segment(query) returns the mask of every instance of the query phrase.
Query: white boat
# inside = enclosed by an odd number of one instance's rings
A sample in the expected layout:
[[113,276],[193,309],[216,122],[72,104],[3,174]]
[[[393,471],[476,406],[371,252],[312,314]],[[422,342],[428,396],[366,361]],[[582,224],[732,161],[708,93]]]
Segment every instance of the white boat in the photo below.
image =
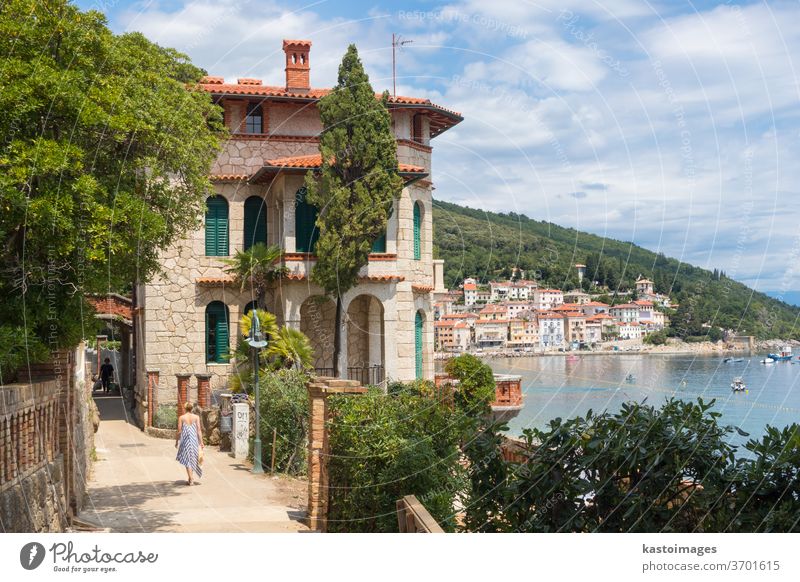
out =
[[734,392],[741,392],[746,391],[747,387],[745,383],[741,377],[737,377],[732,380],[731,387]]
[[760,361],[760,363],[765,364],[770,364],[775,363],[775,360],[774,359],[770,357],[767,357]]

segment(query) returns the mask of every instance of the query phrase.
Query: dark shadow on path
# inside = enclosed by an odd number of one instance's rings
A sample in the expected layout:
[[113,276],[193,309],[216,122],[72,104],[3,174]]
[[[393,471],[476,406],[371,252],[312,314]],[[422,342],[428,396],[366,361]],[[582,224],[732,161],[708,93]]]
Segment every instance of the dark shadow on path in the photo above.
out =
[[177,512],[151,509],[144,509],[144,505],[151,500],[166,497],[173,497],[178,489],[187,488],[186,481],[178,480],[174,481],[158,481],[143,483],[132,483],[123,485],[95,488],[91,490],[89,499],[81,516],[116,532],[150,532],[176,525]]

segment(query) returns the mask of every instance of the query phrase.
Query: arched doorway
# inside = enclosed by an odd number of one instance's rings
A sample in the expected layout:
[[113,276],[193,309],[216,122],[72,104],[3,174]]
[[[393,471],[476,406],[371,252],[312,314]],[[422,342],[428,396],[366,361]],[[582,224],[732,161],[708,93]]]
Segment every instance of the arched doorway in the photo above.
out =
[[314,350],[314,357],[313,366],[317,375],[332,376],[333,372],[335,305],[329,298],[321,296],[310,296],[302,304],[300,310],[300,329],[309,339]]
[[358,296],[351,301],[347,310],[347,355],[348,363],[347,378],[357,380],[363,385],[372,384],[380,384],[384,379],[384,312],[382,303],[373,296],[367,294]]

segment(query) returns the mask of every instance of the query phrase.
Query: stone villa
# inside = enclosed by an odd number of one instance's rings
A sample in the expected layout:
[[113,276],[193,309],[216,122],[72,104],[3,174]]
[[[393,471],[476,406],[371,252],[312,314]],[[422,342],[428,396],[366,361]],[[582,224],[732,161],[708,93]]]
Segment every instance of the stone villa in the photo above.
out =
[[[148,374],[159,371],[159,395],[174,402],[178,374],[210,374],[212,388],[224,388],[234,365],[227,361],[235,346],[240,316],[251,308],[254,297],[249,289],[242,293],[225,272],[222,260],[257,242],[280,245],[289,275],[267,294],[267,304],[280,323],[302,330],[311,340],[315,349],[315,367],[320,374],[331,374],[333,367],[334,305],[309,278],[314,261],[316,209],[305,202],[304,175],[320,166],[319,135],[322,129],[316,102],[330,90],[310,87],[310,40],[287,40],[282,43],[285,56],[285,85],[267,86],[260,79],[240,78],[234,84],[219,77],[205,77],[201,85],[224,109],[224,121],[231,134],[214,165],[211,176],[216,194],[208,198],[204,226],[162,254],[165,278],[137,287],[137,334],[145,340],[136,342],[139,391],[143,391]],[[463,120],[461,116],[423,98],[390,97],[390,110],[404,188],[390,218],[385,235],[374,242],[368,265],[362,271],[360,283],[343,297],[342,348],[339,365],[345,376],[365,383],[433,377],[433,293],[444,291],[441,262],[432,260],[432,221],[431,140]]]

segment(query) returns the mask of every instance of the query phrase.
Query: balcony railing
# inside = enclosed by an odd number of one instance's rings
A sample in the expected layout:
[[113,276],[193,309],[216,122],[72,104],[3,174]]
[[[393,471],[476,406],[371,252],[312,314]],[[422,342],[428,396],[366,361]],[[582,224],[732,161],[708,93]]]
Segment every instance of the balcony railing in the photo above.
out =
[[[376,385],[380,384],[384,381],[385,377],[384,367],[380,365],[374,365],[372,366],[356,366],[347,368],[347,378],[351,380],[356,380],[362,385]],[[314,373],[318,376],[334,376],[334,371],[333,367],[314,367]]]

